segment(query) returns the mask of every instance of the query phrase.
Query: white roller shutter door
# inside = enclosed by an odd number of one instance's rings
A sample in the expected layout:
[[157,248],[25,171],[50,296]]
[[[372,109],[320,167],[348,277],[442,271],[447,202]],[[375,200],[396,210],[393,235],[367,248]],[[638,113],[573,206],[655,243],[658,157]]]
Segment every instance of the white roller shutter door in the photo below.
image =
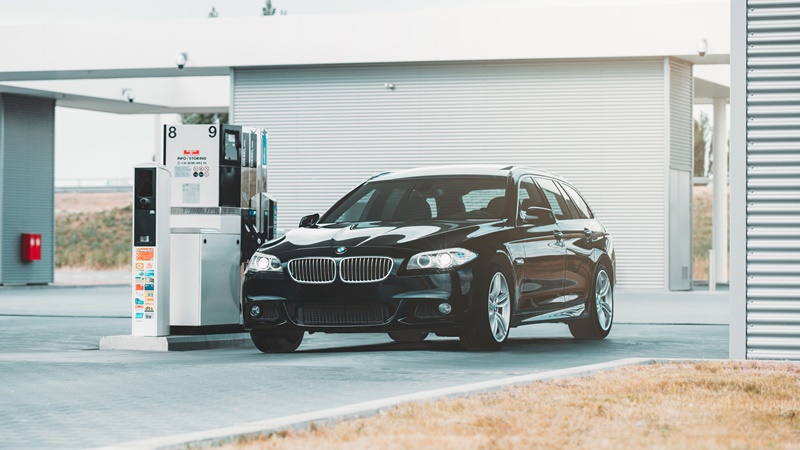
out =
[[664,120],[666,103],[663,59],[647,60],[621,60],[398,64],[256,69],[235,69],[233,80],[233,119],[236,124],[268,127],[270,134],[269,161],[269,192],[279,200],[279,228],[295,228],[301,216],[325,210],[340,196],[376,172],[428,165],[478,163],[526,165],[556,171],[577,186],[613,235],[618,257],[618,285],[625,288],[665,288],[666,191],[667,176]]

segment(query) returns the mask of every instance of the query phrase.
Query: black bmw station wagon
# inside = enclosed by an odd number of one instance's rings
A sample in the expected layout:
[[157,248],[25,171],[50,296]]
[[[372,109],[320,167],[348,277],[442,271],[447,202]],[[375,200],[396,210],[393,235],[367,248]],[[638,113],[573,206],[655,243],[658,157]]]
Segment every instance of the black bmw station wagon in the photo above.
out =
[[257,348],[264,352],[290,352],[298,349],[305,332],[343,333],[384,332],[397,342],[423,341],[430,334],[459,337],[464,348],[476,351],[496,351],[504,345],[511,328],[530,323],[565,322],[576,339],[601,339],[607,336],[613,323],[614,303],[615,258],[611,237],[574,186],[560,177],[546,171],[510,166],[448,166],[420,168],[376,175],[349,192],[321,216],[316,214],[302,218],[299,228],[261,246],[248,262],[242,293],[243,321]]

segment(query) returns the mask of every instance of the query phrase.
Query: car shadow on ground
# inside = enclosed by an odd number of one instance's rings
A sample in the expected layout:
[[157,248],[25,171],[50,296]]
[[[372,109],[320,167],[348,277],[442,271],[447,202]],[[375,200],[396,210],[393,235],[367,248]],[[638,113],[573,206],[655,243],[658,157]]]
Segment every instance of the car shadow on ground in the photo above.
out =
[[[459,352],[470,353],[462,347],[458,339],[441,339],[412,343],[403,343],[391,342],[363,345],[306,349],[300,348],[294,353],[322,354],[333,353],[393,352],[410,351],[445,352]],[[604,341],[592,341],[578,340],[571,338],[509,338],[500,352],[517,352],[526,353],[535,352],[540,353],[550,351],[562,351],[564,346],[571,346],[582,349],[604,345]]]

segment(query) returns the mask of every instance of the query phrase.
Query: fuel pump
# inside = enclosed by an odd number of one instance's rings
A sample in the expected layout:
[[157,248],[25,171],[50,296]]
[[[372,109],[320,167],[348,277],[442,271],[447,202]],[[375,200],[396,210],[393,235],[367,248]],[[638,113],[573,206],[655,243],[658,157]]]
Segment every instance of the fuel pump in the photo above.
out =
[[165,125],[163,162],[172,173],[171,188],[171,258],[171,334],[202,334],[241,331],[240,296],[242,266],[260,244],[273,237],[264,219],[264,208],[278,209],[275,202],[262,202],[266,189],[266,131],[227,125]]
[[134,173],[133,221],[132,284],[132,336],[165,336],[170,334],[170,279],[169,275],[170,263],[170,176],[165,167],[154,163],[147,163],[135,166]]
[[277,203],[274,198],[267,194],[267,152],[268,132],[263,129],[251,129],[243,131],[243,140],[245,144],[243,162],[242,198],[243,202],[242,219],[242,246],[241,263],[246,263],[258,247],[265,242],[275,237],[275,217],[277,213]]

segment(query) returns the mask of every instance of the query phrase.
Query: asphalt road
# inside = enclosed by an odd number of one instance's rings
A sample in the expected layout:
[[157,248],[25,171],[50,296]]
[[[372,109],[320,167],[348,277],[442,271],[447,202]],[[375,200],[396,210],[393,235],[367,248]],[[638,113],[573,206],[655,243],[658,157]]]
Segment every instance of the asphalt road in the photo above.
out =
[[680,325],[617,323],[606,341],[590,342],[572,340],[565,325],[538,325],[515,329],[505,349],[498,353],[470,353],[462,351],[456,339],[434,338],[420,344],[395,344],[385,335],[307,335],[302,347],[294,354],[264,355],[254,348],[158,353],[96,350],[100,336],[130,334],[129,319],[113,317],[127,298],[127,288],[37,288],[0,291],[0,448],[82,448],[211,429],[432,389],[633,357],[688,358],[727,358],[728,330],[727,325]]

